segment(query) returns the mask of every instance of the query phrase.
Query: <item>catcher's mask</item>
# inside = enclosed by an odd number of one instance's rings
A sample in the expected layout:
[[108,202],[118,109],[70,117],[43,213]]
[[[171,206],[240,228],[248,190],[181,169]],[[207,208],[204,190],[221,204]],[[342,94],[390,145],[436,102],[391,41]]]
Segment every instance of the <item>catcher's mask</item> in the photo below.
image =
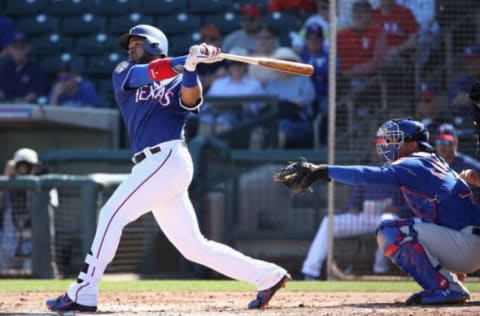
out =
[[429,137],[429,133],[421,122],[415,121],[409,118],[406,119],[396,119],[390,120],[382,124],[378,130],[376,136],[376,147],[379,155],[388,162],[392,162],[399,158],[399,151],[404,142],[415,141],[427,150],[434,150],[428,142]]

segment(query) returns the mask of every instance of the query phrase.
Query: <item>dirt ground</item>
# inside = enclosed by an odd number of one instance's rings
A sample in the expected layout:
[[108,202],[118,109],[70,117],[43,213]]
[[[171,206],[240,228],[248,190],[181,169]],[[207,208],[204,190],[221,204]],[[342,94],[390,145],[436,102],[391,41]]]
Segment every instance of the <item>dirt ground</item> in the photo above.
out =
[[[413,315],[480,315],[480,293],[473,293],[470,301],[463,305],[430,307],[407,306],[403,303],[410,293],[336,293],[296,292],[280,291],[263,311],[249,310],[245,307],[254,296],[254,293],[240,292],[225,293],[215,292],[196,292],[122,293],[104,292],[100,294],[98,312],[94,315],[123,315],[193,316],[208,315],[218,316],[241,315],[281,316],[353,315],[398,315],[402,316]],[[48,293],[27,292],[23,293],[0,293],[0,315],[57,315],[46,310],[44,303],[46,298],[53,297],[59,293]],[[91,315],[85,312],[80,315]]]

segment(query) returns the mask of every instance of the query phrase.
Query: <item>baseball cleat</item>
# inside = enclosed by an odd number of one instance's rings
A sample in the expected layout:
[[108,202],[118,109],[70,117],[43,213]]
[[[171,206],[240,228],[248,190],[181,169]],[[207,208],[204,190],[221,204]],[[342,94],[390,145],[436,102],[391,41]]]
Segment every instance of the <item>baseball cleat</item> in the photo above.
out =
[[469,293],[458,291],[451,290],[447,289],[446,290],[438,289],[429,289],[415,293],[407,299],[406,304],[409,305],[416,305],[414,304],[423,305],[448,304],[459,304],[463,303],[470,298]]
[[74,311],[83,312],[97,312],[97,306],[88,306],[79,304],[71,300],[66,293],[61,295],[56,299],[47,300],[46,303],[47,308],[51,311],[64,312]]
[[282,279],[269,289],[258,291],[256,299],[251,301],[248,305],[249,310],[250,309],[260,309],[266,307],[271,299],[274,295],[280,288],[284,288],[288,282],[289,281],[291,280],[291,276],[287,273],[282,278]]

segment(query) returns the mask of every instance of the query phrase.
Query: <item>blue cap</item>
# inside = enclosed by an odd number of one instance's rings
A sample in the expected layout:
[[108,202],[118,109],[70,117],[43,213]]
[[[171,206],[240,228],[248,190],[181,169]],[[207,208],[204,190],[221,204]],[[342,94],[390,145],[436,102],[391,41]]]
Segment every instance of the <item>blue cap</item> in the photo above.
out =
[[447,140],[453,142],[454,142],[458,139],[456,130],[452,124],[445,123],[441,125],[440,125],[437,130],[437,134],[435,135],[434,139],[440,139]]
[[324,35],[323,29],[321,25],[316,23],[311,23],[313,24],[308,25],[306,29],[306,36],[313,35],[319,36],[323,37]]

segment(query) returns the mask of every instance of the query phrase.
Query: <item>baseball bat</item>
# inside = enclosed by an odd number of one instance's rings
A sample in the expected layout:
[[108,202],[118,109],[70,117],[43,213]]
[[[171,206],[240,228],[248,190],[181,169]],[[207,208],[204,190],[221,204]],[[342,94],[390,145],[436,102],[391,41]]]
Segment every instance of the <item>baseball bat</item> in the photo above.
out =
[[288,61],[277,59],[265,57],[251,57],[225,53],[221,53],[220,56],[225,59],[254,65],[259,66],[277,71],[306,76],[310,76],[313,74],[314,70],[312,65],[296,62]]

